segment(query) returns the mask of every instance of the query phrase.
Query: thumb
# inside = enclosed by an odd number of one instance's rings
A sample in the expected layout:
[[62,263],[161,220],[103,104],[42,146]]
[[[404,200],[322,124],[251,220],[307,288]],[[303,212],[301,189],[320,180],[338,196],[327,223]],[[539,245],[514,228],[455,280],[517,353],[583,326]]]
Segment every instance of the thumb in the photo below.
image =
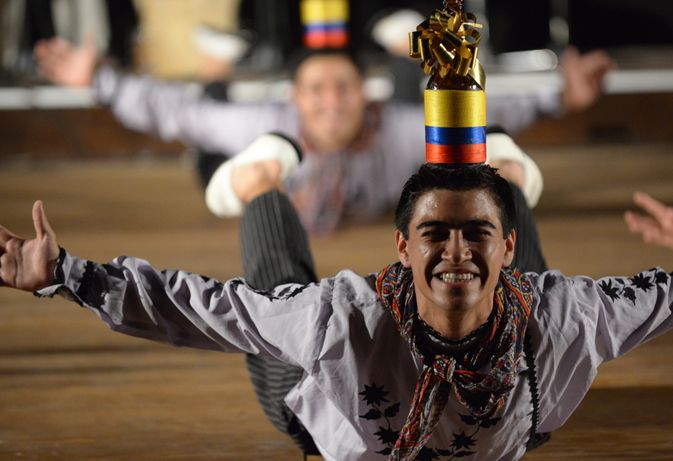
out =
[[44,205],[41,200],[37,200],[34,204],[32,212],[32,217],[35,231],[38,239],[42,239],[45,235],[53,239],[55,238],[55,234],[51,227],[49,223],[44,209]]

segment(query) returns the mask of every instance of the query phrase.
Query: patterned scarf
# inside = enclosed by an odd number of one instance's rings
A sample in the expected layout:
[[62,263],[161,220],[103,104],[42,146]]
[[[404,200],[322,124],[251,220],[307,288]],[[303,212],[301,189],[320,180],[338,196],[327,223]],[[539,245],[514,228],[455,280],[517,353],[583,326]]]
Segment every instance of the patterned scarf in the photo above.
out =
[[[409,343],[414,354],[423,361],[423,368],[417,383],[409,415],[390,456],[389,461],[412,461],[427,443],[440,419],[452,389],[460,403],[467,407],[473,417],[478,419],[491,418],[503,408],[507,397],[514,384],[517,366],[523,354],[524,338],[532,300],[532,285],[518,270],[505,269],[501,271],[494,295],[494,312],[491,316],[492,322],[483,338],[465,354],[456,357],[442,354],[431,356],[423,355],[416,345],[414,324],[418,318],[411,270],[405,268],[398,262],[387,267],[378,274],[376,284],[378,298],[391,313],[401,334]],[[487,364],[491,364],[491,371],[487,373],[477,371]]]

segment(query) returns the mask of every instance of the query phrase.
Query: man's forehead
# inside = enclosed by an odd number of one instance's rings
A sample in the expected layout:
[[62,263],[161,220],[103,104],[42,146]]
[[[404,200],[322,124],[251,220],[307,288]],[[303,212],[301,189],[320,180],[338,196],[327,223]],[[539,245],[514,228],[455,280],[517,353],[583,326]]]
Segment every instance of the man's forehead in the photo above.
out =
[[[320,75],[323,69],[328,67],[332,70],[338,69],[348,73],[352,71],[355,75],[359,75],[358,69],[350,57],[345,54],[328,54],[322,55],[318,54],[307,58],[298,66],[296,74],[296,79],[299,80],[307,74],[312,74]],[[325,77],[325,75],[320,76]]]
[[463,227],[467,225],[477,225],[484,222],[490,222],[496,226],[501,227],[500,211],[490,193],[484,189],[475,189],[460,191],[454,191],[446,189],[433,189],[425,192],[417,199],[412,216],[413,228],[426,221],[434,221],[443,223],[451,227]]

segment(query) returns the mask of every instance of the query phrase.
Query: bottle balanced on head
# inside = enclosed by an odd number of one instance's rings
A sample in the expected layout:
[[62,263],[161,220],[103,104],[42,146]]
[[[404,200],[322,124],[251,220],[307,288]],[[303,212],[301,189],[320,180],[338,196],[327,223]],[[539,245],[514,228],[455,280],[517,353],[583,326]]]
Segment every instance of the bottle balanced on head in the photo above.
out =
[[431,163],[466,164],[486,162],[486,115],[485,74],[477,56],[481,25],[476,22],[476,16],[462,11],[462,0],[447,1],[443,10],[437,10],[433,15],[418,26],[416,31],[410,32],[410,57],[420,58],[423,71],[431,77],[424,92],[426,136],[426,162]]

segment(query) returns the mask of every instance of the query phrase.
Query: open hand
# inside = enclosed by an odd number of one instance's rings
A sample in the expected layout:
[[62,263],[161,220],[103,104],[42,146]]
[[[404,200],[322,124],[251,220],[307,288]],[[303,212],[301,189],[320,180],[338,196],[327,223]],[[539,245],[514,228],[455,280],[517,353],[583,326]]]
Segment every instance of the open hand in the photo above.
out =
[[37,238],[30,240],[22,239],[4,227],[0,226],[0,285],[32,292],[53,284],[54,280],[54,272],[59,253],[55,233],[49,225],[42,201],[36,201],[33,206],[32,217]]
[[614,62],[604,51],[596,50],[581,55],[575,47],[568,47],[562,55],[562,68],[564,80],[564,87],[562,97],[563,106],[567,112],[575,112],[587,109],[597,101],[602,93],[604,80],[607,73],[616,67]]
[[626,211],[624,218],[630,231],[637,234],[640,234],[646,243],[653,243],[668,248],[673,249],[673,207],[667,206],[641,191],[634,194],[634,202],[645,211],[648,215],[642,215],[634,212]]
[[97,60],[97,53],[91,37],[86,37],[83,44],[78,47],[60,37],[53,38],[39,41],[34,48],[34,56],[38,64],[40,74],[58,85],[76,87],[85,87],[91,84]]

